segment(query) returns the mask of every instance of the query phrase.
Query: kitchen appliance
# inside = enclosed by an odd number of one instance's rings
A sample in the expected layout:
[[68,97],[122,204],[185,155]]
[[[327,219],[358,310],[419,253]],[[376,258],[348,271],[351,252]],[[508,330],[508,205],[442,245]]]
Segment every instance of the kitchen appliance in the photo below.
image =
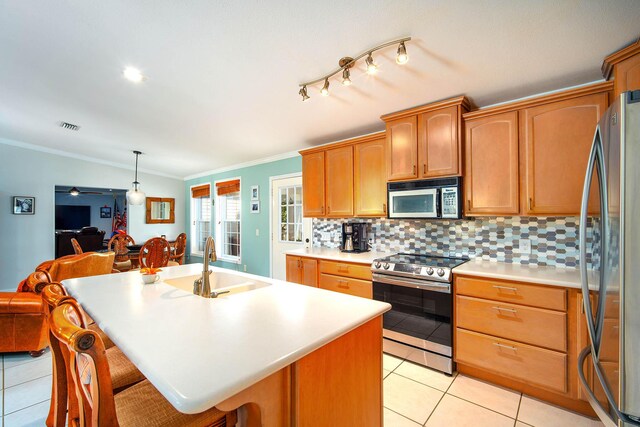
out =
[[342,224],[342,229],[341,252],[367,252],[369,248],[368,240],[367,236],[368,232],[368,223],[362,222],[351,222]]
[[461,186],[461,177],[448,178],[403,182],[392,182],[387,184],[388,204],[388,217],[401,219],[426,218],[460,219],[462,215]]
[[452,322],[453,304],[451,269],[469,260],[465,258],[446,257],[416,253],[400,253],[391,256],[374,260],[372,264],[373,299],[390,303],[393,308],[383,315],[383,348],[386,352],[441,371],[447,374],[453,374],[452,348],[453,336]]
[[[640,91],[623,93],[607,110],[597,125],[588,163],[582,201],[580,223],[580,266],[583,295],[592,297],[583,299],[590,344],[580,353],[578,370],[581,383],[591,405],[606,426],[640,426],[640,130]],[[586,378],[587,359],[591,360],[593,368],[593,388]],[[590,252],[594,271],[589,273],[585,259]],[[587,241],[588,216],[593,228],[592,239]],[[599,210],[589,203],[599,201]],[[594,390],[600,390],[600,400]]]

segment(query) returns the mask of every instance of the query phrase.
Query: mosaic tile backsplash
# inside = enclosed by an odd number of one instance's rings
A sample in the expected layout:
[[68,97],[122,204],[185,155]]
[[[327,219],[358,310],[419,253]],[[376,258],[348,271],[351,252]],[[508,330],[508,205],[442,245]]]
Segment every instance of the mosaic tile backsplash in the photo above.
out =
[[[350,222],[366,222],[370,224],[369,238],[373,241],[371,250],[397,252],[424,252],[442,255],[459,256],[511,263],[530,264],[566,267],[575,267],[579,264],[578,229],[579,217],[488,217],[457,220],[394,220],[383,218],[350,220]],[[340,245],[341,224],[346,220],[322,219],[313,219],[313,245],[336,248]],[[520,239],[529,239],[531,243],[531,254],[520,253],[519,243]],[[595,241],[592,224],[588,223],[587,242],[590,246]],[[587,255],[587,263],[591,265],[591,259]]]

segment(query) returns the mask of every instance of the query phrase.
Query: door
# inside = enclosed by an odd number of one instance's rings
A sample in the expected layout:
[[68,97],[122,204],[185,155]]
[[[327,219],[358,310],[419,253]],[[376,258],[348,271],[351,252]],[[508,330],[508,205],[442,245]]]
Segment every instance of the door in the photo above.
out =
[[386,163],[385,158],[386,140],[382,137],[381,139],[354,145],[354,155],[355,159],[354,166],[354,213],[356,217],[377,216],[386,216]]
[[330,217],[341,218],[353,216],[353,146],[347,146],[339,148],[327,150],[325,153],[326,193],[326,212],[325,216]]
[[299,283],[309,286],[316,287],[318,286],[318,275],[317,260],[308,258],[301,258],[301,280]]
[[271,182],[271,245],[271,277],[282,280],[286,280],[286,271],[288,267],[285,262],[285,252],[292,250],[301,249],[311,242],[312,219],[302,217],[302,202],[303,198],[302,177],[298,175],[293,177],[274,178]]
[[519,213],[519,184],[518,131],[517,112],[508,112],[474,120],[470,120],[465,123],[466,132],[465,145],[465,204],[464,209],[466,215],[515,215]]
[[388,122],[386,126],[387,140],[387,169],[389,181],[414,179],[418,177],[417,168],[417,116],[406,117]]
[[429,178],[460,175],[459,158],[460,148],[458,134],[458,106],[446,108],[425,113],[418,116],[418,136],[419,150],[418,155],[420,167],[420,177]]
[[[524,189],[525,214],[534,216],[541,215],[577,215],[580,210],[584,177],[596,125],[607,107],[607,93],[600,93],[525,109],[520,112],[521,139],[524,157]],[[596,208],[597,200],[592,198],[591,212]]]
[[413,190],[389,191],[389,218],[437,218],[437,198],[438,194],[437,189],[432,188]]
[[302,283],[302,277],[301,258],[296,256],[286,255],[286,277],[286,281],[294,283]]
[[304,191],[303,198],[303,213],[304,217],[322,217],[325,213],[324,209],[325,203],[325,159],[324,152],[316,152],[318,153],[307,154],[302,157],[302,183]]

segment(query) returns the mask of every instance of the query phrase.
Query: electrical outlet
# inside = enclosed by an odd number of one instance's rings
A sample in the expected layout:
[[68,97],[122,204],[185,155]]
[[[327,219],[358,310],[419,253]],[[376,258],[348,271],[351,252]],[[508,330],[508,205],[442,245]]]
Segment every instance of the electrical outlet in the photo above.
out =
[[259,229],[256,229],[255,231],[255,235],[257,236],[261,235],[259,233]]
[[245,264],[244,263],[243,268],[244,272],[247,272],[247,265]]
[[532,250],[531,244],[531,240],[529,239],[520,239],[519,242],[519,252],[522,254],[531,254]]

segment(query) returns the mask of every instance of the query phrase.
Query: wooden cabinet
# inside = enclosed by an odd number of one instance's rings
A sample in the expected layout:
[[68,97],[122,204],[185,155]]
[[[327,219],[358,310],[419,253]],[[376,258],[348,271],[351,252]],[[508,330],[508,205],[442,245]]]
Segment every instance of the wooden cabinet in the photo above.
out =
[[303,215],[306,217],[319,217],[324,215],[325,191],[325,157],[324,152],[320,151],[302,156],[302,170],[303,192]]
[[387,138],[387,167],[388,173],[387,177],[389,181],[415,179],[418,177],[417,164],[418,158],[417,135],[417,120],[416,116],[412,116],[395,120],[388,122],[386,126]]
[[[520,113],[520,126],[521,146],[524,157],[523,168],[524,214],[533,216],[546,215],[574,215],[580,211],[584,178],[596,125],[607,107],[607,93],[598,93],[524,109]],[[597,203],[597,197],[591,197],[592,202]],[[598,209],[594,204],[591,209]]]
[[286,258],[286,281],[314,287],[318,287],[318,271],[316,259],[310,258],[287,255]]
[[319,287],[325,289],[371,299],[372,297],[372,275],[370,266],[367,264],[358,264],[335,261],[323,260],[319,260],[319,267],[320,274],[319,279]]
[[465,126],[466,131],[465,144],[465,203],[464,210],[466,215],[517,215],[519,211],[519,182],[518,131],[517,112],[509,112],[466,121]]
[[354,145],[354,215],[357,217],[366,217],[371,216],[378,217],[386,215],[386,205],[387,201],[386,184],[386,163],[385,159],[386,141],[384,138],[374,140]]
[[634,90],[640,90],[640,40],[610,55],[604,59],[602,66],[602,72],[605,79],[614,78],[614,96],[617,98],[622,92]]
[[459,135],[460,123],[459,106],[454,106],[425,113],[418,116],[418,158],[421,178],[430,178],[459,175],[461,174],[461,147]]
[[326,190],[326,216],[341,218],[353,216],[353,146],[346,146],[338,148],[327,150],[325,154]]
[[387,135],[387,177],[388,181],[397,181],[462,175],[461,145],[462,113],[468,111],[469,103],[465,97],[454,98],[382,116],[386,123]]

